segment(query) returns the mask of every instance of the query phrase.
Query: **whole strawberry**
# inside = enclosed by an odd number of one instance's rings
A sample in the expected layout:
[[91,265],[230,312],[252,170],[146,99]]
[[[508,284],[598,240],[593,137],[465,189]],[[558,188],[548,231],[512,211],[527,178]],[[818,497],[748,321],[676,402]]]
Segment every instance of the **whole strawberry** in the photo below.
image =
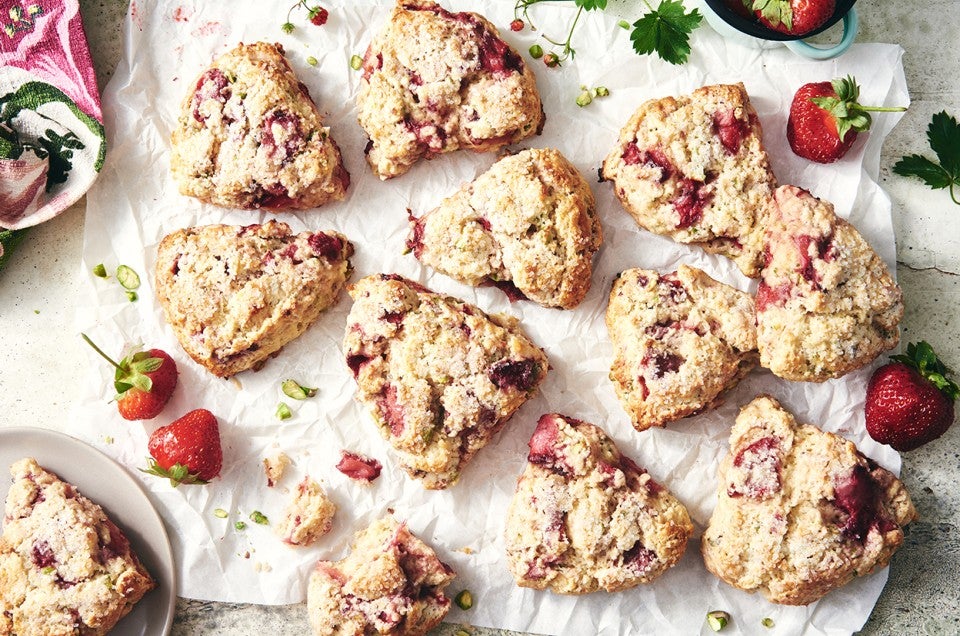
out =
[[744,0],[745,6],[753,11],[758,20],[766,26],[780,32],[792,35],[802,35],[817,29],[833,16],[835,9],[835,0]]
[[906,110],[901,107],[865,107],[858,103],[859,87],[852,75],[827,82],[809,83],[801,86],[795,95],[791,104],[787,127],[787,138],[794,154],[819,163],[831,163],[843,157],[856,140],[858,132],[868,131],[872,121],[869,112],[889,112]]
[[148,469],[140,469],[147,473],[170,479],[171,484],[175,487],[180,484],[205,484],[219,475],[222,465],[222,451],[217,419],[210,411],[196,408],[170,424],[157,429],[150,437],[148,443],[148,449],[151,456]]
[[119,413],[124,419],[131,420],[151,419],[159,415],[170,398],[177,384],[178,372],[174,360],[165,352],[159,349],[153,349],[142,351],[136,348],[118,363],[105,354],[87,335],[81,334],[84,340],[100,355],[116,368],[114,386],[117,392],[116,399]]
[[929,344],[922,341],[918,344],[908,344],[905,355],[891,356],[894,361],[881,367],[873,374],[867,388],[865,413],[867,431],[875,441],[889,445],[899,451],[912,450],[941,436],[954,421],[954,402],[960,393],[960,387],[946,376],[951,372],[938,358]]

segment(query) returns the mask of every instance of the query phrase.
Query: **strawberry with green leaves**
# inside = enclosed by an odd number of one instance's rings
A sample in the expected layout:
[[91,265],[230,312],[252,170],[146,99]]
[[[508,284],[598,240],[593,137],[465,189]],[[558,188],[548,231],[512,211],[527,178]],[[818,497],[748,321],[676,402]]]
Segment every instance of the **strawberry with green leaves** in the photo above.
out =
[[922,341],[918,344],[909,344],[904,355],[891,356],[892,362],[881,367],[873,374],[867,388],[865,412],[867,430],[873,439],[901,451],[912,450],[941,436],[954,421],[954,403],[960,393],[960,387],[947,376],[951,373],[927,342]]
[[114,386],[117,392],[116,399],[119,413],[126,420],[140,420],[151,419],[159,415],[170,398],[177,384],[178,372],[174,360],[165,352],[159,349],[151,349],[145,352],[136,347],[118,363],[108,356],[85,334],[81,334],[84,340],[101,356],[115,368]]
[[860,89],[852,75],[845,78],[837,78],[831,81],[804,84],[796,93],[791,104],[787,128],[787,138],[793,152],[799,156],[820,163],[831,163],[843,157],[856,140],[858,132],[868,131],[872,121],[869,112],[893,112],[907,110],[902,107],[886,107],[864,106],[858,103]]
[[151,458],[147,469],[140,469],[145,473],[167,478],[175,488],[180,484],[205,484],[219,475],[222,467],[222,450],[217,419],[211,412],[205,409],[195,409],[171,423],[156,430],[149,438],[148,447]]
[[810,32],[820,27],[832,17],[836,8],[834,0],[744,0],[745,7],[753,11],[759,21],[766,26],[776,31],[792,35],[802,35]]

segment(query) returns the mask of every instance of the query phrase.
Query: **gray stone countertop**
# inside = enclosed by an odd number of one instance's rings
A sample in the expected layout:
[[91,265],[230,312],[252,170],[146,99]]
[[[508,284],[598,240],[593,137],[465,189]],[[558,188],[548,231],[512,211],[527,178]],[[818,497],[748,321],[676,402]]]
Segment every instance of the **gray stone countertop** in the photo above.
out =
[[[960,368],[960,228],[960,207],[953,204],[945,190],[933,192],[918,182],[893,175],[891,168],[899,157],[913,153],[930,154],[924,133],[933,114],[942,110],[960,117],[960,60],[956,47],[960,39],[960,2],[953,0],[918,0],[914,2],[862,0],[857,4],[861,21],[858,42],[896,42],[905,48],[904,66],[912,101],[909,111],[886,140],[881,157],[880,181],[893,200],[899,280],[905,295],[906,313],[902,325],[903,342],[928,340],[951,367]],[[0,276],[0,317],[4,347],[0,367],[0,425],[33,425],[63,429],[62,416],[79,397],[81,383],[70,381],[86,361],[80,339],[57,337],[72,332],[73,308],[70,300],[78,283],[85,205],[82,201],[57,218],[34,229],[13,263]],[[903,456],[903,477],[921,517],[908,528],[905,544],[892,561],[889,581],[862,634],[960,634],[960,493],[956,486],[960,472],[960,426],[955,426],[940,439]],[[304,605],[272,607],[215,603],[178,599],[173,635],[242,634],[302,635],[309,630]],[[120,30],[128,0],[79,0],[101,89],[111,76],[123,48]],[[489,636],[508,632],[468,627],[470,634]],[[461,627],[445,624],[433,633],[448,636]]]

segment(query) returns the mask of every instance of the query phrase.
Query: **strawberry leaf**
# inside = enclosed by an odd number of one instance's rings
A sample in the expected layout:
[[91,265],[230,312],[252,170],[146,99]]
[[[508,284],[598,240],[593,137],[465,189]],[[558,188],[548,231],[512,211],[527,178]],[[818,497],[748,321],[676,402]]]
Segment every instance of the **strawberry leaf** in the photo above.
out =
[[941,112],[933,115],[927,134],[931,148],[936,154],[942,167],[951,177],[955,181],[960,179],[960,124],[943,110]]
[[905,354],[891,356],[892,359],[915,369],[925,378],[933,384],[946,396],[953,402],[960,396],[960,387],[952,380],[947,377],[953,373],[937,356],[930,344],[925,341],[917,343],[911,343],[907,345]]
[[198,474],[190,473],[188,467],[182,464],[178,463],[166,469],[159,465],[156,460],[152,458],[148,458],[148,469],[140,468],[139,470],[147,474],[169,479],[171,486],[175,488],[181,484],[186,484],[191,485],[195,484],[200,485],[208,483],[208,482],[200,478]]
[[924,156],[914,154],[901,158],[893,167],[893,171],[897,174],[903,176],[911,176],[919,178],[928,186],[934,189],[941,189],[949,187],[954,181],[950,174],[940,165]]
[[606,9],[607,4],[607,0],[575,0],[575,3],[577,6],[589,11],[597,9],[602,10]]
[[672,64],[679,65],[687,61],[691,51],[689,37],[692,32],[702,22],[702,16],[696,8],[686,14],[681,0],[664,0],[656,9],[652,10],[635,22],[631,37],[634,49],[639,55],[655,53],[664,60]]

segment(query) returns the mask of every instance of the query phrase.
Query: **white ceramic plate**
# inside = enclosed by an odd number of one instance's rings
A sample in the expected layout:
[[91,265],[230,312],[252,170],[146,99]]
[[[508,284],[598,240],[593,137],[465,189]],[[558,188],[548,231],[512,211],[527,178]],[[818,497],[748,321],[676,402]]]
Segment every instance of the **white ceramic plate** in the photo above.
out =
[[91,446],[64,434],[44,429],[18,427],[0,429],[0,501],[5,501],[10,484],[8,469],[13,462],[24,457],[34,457],[40,465],[76,486],[79,492],[101,506],[112,520],[122,529],[144,565],[157,582],[157,588],[148,593],[111,632],[111,636],[167,636],[172,626],[176,596],[176,585],[172,553],[165,527],[140,485],[116,462]]

